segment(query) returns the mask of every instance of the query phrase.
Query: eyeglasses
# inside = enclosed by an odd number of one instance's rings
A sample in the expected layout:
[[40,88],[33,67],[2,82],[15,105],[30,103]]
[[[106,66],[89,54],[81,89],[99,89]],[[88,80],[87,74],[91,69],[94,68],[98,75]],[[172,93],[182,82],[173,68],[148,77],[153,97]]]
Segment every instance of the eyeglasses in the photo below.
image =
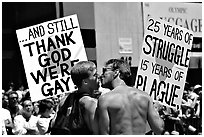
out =
[[103,68],[102,69],[102,73],[103,75],[106,71],[110,70],[113,70],[113,68],[109,67],[105,67]]

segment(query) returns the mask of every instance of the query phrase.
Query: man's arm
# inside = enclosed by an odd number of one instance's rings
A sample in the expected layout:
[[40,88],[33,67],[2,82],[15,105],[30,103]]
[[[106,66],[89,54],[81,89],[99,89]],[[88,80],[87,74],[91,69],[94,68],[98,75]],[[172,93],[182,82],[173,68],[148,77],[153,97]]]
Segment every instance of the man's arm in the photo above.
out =
[[95,113],[97,105],[97,99],[92,98],[87,96],[85,96],[81,99],[80,100],[80,105],[81,105],[85,108],[84,111],[85,109],[84,115],[85,121],[90,131],[92,131],[93,134],[98,134],[98,128],[97,121],[95,121]]
[[198,99],[198,96],[197,93],[193,100],[191,104],[191,108],[194,108]]
[[103,96],[101,96],[98,101],[97,111],[98,121],[99,130],[99,134],[104,135],[108,135],[109,133],[110,128],[109,125],[109,121],[110,123],[109,118],[107,107],[107,103],[105,99],[105,95]]
[[162,134],[162,133],[164,129],[164,123],[162,119],[160,118],[159,114],[155,109],[153,105],[153,101],[152,101],[151,97],[147,97],[149,98],[148,106],[147,119],[151,128],[155,134]]

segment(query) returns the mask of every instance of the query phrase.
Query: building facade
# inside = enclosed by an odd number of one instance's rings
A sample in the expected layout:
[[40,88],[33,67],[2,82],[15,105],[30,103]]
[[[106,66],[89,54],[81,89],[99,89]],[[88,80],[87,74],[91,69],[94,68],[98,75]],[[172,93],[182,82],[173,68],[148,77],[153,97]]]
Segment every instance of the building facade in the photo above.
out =
[[32,2],[3,2],[2,5],[2,84],[2,88],[6,90],[8,83],[12,81],[18,85],[22,83],[27,84],[24,68],[15,30],[58,18],[74,14],[77,14],[84,44],[88,59],[93,61],[97,64],[99,73],[101,73],[101,69],[105,61],[111,58],[122,58],[128,61],[131,66],[131,68],[133,75],[133,83],[136,76],[137,69],[140,58],[140,53],[143,41],[145,22],[146,18],[151,12],[152,16],[157,16],[171,22],[182,26],[192,30],[195,34],[187,78],[187,80],[191,85],[202,84],[202,3],[169,3],[167,4],[163,3],[123,2],[42,2],[38,3]]

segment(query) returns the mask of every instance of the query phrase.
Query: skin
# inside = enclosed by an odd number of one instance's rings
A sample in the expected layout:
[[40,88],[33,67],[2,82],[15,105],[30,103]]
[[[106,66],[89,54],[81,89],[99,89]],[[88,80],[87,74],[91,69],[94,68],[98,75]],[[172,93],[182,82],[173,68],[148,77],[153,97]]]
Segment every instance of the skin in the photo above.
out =
[[95,120],[95,112],[97,105],[97,99],[96,99],[92,97],[94,94],[94,90],[98,90],[99,86],[99,81],[97,73],[97,72],[96,68],[91,74],[89,78],[83,80],[82,85],[79,89],[79,92],[88,91],[90,96],[86,96],[82,97],[79,101],[80,107],[83,109],[80,109],[85,111],[83,112],[82,112],[84,116],[85,121],[90,131],[92,131],[93,134],[97,134],[98,132],[97,122]]
[[9,101],[9,105],[12,107],[19,105],[18,104],[18,95],[16,94],[13,94],[9,95],[9,99],[8,97]]
[[4,108],[8,108],[9,104],[8,96],[4,95],[2,95],[2,107]]
[[23,103],[23,114],[21,115],[23,115],[25,119],[30,119],[31,116],[33,111],[33,106],[31,101],[29,100],[25,100]]
[[[103,95],[99,98],[97,110],[98,122],[99,130],[99,134],[107,135],[108,134],[116,135],[121,134],[137,134],[135,135],[145,134],[146,130],[146,126],[147,122],[148,122],[152,130],[157,134],[161,134],[163,130],[163,120],[159,116],[156,110],[154,109],[153,104],[151,97],[147,95],[147,93],[139,90],[135,88],[127,86],[121,78],[120,80],[120,75],[118,71],[113,71],[110,69],[104,73],[102,80],[102,86],[113,90]],[[105,67],[111,67],[110,65]]]
[[8,98],[9,102],[9,106],[8,107],[11,114],[12,119],[13,118],[20,113],[21,109],[19,106],[18,99],[18,95],[14,93],[12,94],[10,94]]
[[[94,68],[93,72],[91,72],[90,76],[82,81],[82,86],[80,87],[78,87],[78,92],[84,92],[89,94],[89,96],[83,96],[83,97],[79,99],[79,104],[81,108],[84,119],[87,126],[92,133],[93,134],[98,134],[98,125],[96,120],[95,113],[97,105],[97,99],[93,98],[95,91],[98,90],[99,86],[99,80],[97,72],[96,68],[95,70]],[[62,99],[59,104],[57,108],[57,109],[56,113],[58,110],[62,105],[65,101],[68,95],[63,98]],[[55,115],[51,124],[52,127],[54,124],[55,118],[56,120],[57,115]]]
[[81,109],[85,111],[83,113],[84,119],[90,131],[92,131],[93,134],[97,134],[98,132],[97,122],[95,120],[95,112],[97,105],[97,99],[92,98],[88,96],[85,96],[83,97],[79,100],[80,106],[81,107],[85,109]]
[[42,117],[46,118],[50,118],[51,115],[53,111],[53,108],[49,109],[45,109],[47,110],[43,113],[42,112]]
[[[47,133],[45,132],[47,132],[49,127],[49,123],[48,122],[43,122],[40,120],[39,122],[38,120],[37,126],[40,134],[43,135]],[[45,119],[49,120],[50,123],[51,117],[51,115],[53,111],[53,108],[49,108],[51,109],[47,108],[44,112],[43,111],[40,117],[43,118],[47,118]]]
[[[31,101],[29,100],[25,100],[23,103],[23,110],[22,114],[24,118],[28,121],[30,118],[32,114],[33,110],[33,105]],[[36,132],[36,129],[32,127],[27,128],[29,127],[23,127],[27,130],[27,134],[28,133]]]

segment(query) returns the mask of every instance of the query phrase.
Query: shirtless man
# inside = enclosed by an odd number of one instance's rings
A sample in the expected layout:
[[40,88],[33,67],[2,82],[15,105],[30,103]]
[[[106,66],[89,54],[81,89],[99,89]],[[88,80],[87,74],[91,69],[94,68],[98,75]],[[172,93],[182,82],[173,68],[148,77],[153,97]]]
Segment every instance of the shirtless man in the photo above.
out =
[[[78,121],[77,128],[69,127],[67,127],[71,129],[68,134],[68,132],[64,133],[60,130],[61,131],[51,131],[51,134],[56,135],[62,134],[81,135],[96,134],[98,133],[97,122],[95,119],[95,112],[97,105],[97,100],[95,97],[97,93],[94,93],[98,90],[99,86],[99,79],[95,64],[93,62],[89,61],[81,61],[74,65],[74,66],[71,71],[71,77],[73,82],[77,87],[78,89],[72,93],[69,94],[64,97],[60,102],[57,108],[57,112],[56,114],[60,114],[61,110],[65,107],[61,107],[70,99],[68,97],[74,96],[77,101],[79,105],[79,107],[81,111],[81,114],[78,110],[80,110],[77,108],[78,106],[74,108],[72,108],[70,113],[74,112],[78,112],[80,113],[73,113],[73,115],[77,116],[82,114],[83,116],[82,122],[78,122],[80,120],[76,120]],[[52,124],[51,125],[55,126],[55,121],[61,116],[59,115],[59,117],[56,115],[53,120]],[[71,123],[75,123],[72,120]]]
[[153,107],[153,103],[151,97],[145,92],[139,90],[133,87],[127,86],[127,79],[129,79],[131,75],[130,68],[123,60],[113,59],[107,61],[103,69],[102,82],[102,87],[111,89],[111,91],[101,96],[100,97],[98,102],[97,111],[98,122],[99,130],[99,134],[110,134],[114,135],[119,134],[133,134],[137,135],[141,134],[145,134],[147,121],[153,131],[157,134],[161,134],[163,130],[163,121]]
[[[73,81],[73,82],[78,88],[77,93],[80,94],[79,104],[82,111],[82,112],[86,127],[81,130],[76,131],[77,133],[75,134],[96,134],[98,133],[98,129],[97,124],[95,120],[95,112],[97,105],[97,100],[95,97],[98,91],[100,85],[99,84],[99,76],[97,72],[96,66],[93,62],[89,61],[81,61],[74,65],[74,66],[71,71],[71,77]],[[87,131],[82,131],[85,130]]]

